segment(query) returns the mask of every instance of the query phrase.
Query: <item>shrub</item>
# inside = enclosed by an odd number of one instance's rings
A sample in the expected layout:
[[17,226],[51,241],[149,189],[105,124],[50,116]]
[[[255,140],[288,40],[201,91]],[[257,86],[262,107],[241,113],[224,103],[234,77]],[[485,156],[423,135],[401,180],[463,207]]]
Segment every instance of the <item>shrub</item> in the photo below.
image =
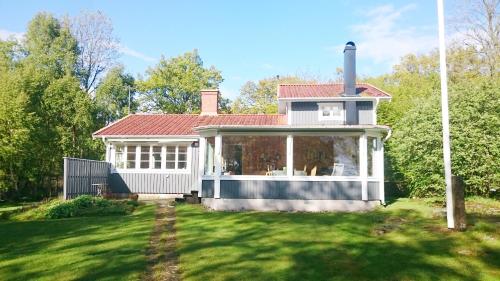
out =
[[[466,195],[488,195],[490,189],[500,186],[500,135],[498,129],[500,125],[500,95],[498,90],[499,84],[493,80],[475,84],[467,83],[453,85],[450,89],[450,118],[451,140],[452,173],[462,177],[467,185],[466,190]],[[443,195],[444,191],[441,120],[439,93],[437,91],[434,96],[418,102],[418,106],[406,112],[405,116],[393,126],[394,133],[388,144],[387,154],[391,159],[393,170],[397,172],[408,188],[412,196],[422,197]]]
[[83,195],[71,200],[63,201],[56,200],[47,208],[45,208],[45,217],[50,219],[65,218],[83,216],[119,215],[123,215],[131,213],[138,205],[138,203],[133,201],[128,200],[114,201],[98,197],[94,197],[87,195]]

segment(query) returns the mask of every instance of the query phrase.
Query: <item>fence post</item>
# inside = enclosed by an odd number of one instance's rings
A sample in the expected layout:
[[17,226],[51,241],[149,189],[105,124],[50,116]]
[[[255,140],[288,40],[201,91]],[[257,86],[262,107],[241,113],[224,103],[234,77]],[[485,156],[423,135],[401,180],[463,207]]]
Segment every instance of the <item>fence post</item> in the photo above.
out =
[[68,173],[68,159],[67,157],[63,157],[64,168],[63,173],[63,199],[66,200],[67,200],[67,191],[68,179],[67,181]]
[[459,230],[466,230],[466,222],[465,203],[464,194],[465,184],[460,176],[452,176],[452,198],[454,210],[454,229]]
[[92,166],[93,162],[91,161],[89,161],[89,167],[88,184],[88,189],[92,195],[95,195],[92,188],[93,188],[92,183]]

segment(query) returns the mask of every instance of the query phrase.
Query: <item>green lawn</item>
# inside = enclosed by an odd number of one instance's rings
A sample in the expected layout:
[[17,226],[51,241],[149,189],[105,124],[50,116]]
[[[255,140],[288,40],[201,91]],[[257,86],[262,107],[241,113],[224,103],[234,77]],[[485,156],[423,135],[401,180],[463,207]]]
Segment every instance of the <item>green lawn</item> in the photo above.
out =
[[139,276],[146,268],[146,260],[145,253],[154,222],[154,205],[145,205],[138,208],[132,215],[124,216],[91,217],[38,221],[0,221],[0,280],[4,281],[15,280],[137,280]]
[[0,214],[3,212],[8,212],[16,210],[21,208],[24,206],[29,206],[32,204],[28,203],[0,203]]
[[465,232],[452,232],[447,230],[442,211],[427,201],[400,199],[384,209],[367,213],[323,213],[209,212],[199,206],[177,205],[177,238],[180,257],[180,268],[184,280],[500,280],[500,203],[490,200],[475,200],[467,204],[476,213],[469,216],[470,228]]

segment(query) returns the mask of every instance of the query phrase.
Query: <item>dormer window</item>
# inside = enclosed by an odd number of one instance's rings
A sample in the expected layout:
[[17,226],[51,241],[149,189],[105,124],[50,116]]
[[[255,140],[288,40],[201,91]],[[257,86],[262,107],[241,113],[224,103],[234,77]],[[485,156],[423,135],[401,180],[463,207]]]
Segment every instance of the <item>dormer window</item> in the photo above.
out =
[[322,121],[344,121],[344,107],[342,102],[337,102],[333,103],[325,103],[319,104],[319,120]]

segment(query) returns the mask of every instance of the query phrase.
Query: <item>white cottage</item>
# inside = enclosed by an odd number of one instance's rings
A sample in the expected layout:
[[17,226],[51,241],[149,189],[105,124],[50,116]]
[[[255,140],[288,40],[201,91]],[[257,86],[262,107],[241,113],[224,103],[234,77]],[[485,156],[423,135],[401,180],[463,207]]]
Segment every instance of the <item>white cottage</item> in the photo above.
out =
[[202,102],[202,114],[132,114],[94,133],[94,138],[101,138],[106,144],[106,160],[112,164],[110,186],[114,192],[148,194],[183,194],[197,191],[204,205],[215,210],[292,210],[303,211],[366,210],[384,202],[384,142],[391,132],[387,126],[377,125],[376,111],[379,102],[391,100],[390,95],[372,85],[355,82],[355,44],[348,41],[344,51],[344,84],[293,84],[279,85],[277,94],[279,114],[218,114],[217,109],[218,90],[205,90],[201,92]]

